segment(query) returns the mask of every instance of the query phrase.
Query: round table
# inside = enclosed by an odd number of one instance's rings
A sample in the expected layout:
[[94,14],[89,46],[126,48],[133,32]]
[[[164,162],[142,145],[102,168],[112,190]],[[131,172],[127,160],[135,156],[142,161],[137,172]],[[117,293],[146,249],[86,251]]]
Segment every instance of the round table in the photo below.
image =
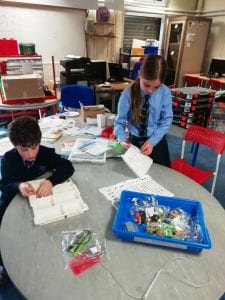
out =
[[[149,175],[168,190],[174,193],[176,197],[201,200],[204,212],[205,222],[212,240],[212,249],[203,251],[199,254],[194,254],[169,248],[119,240],[112,232],[112,225],[116,211],[109,201],[99,192],[99,188],[112,185],[128,179],[134,178],[133,174],[120,158],[108,159],[106,164],[76,164],[73,179],[89,209],[86,213],[39,227],[34,225],[32,212],[27,200],[18,195],[10,204],[4,216],[0,232],[0,247],[4,263],[9,275],[17,287],[29,300],[52,299],[59,299],[72,300],[76,299],[91,300],[125,300],[132,299],[127,295],[142,298],[159,269],[168,269],[160,274],[152,288],[147,299],[190,299],[194,300],[205,299],[218,299],[224,290],[225,284],[225,240],[224,236],[225,220],[225,212],[216,199],[211,196],[207,190],[186,177],[168,168],[155,164],[150,168]],[[74,276],[70,269],[65,268],[66,264],[61,246],[63,231],[88,228],[104,236],[106,241],[106,254],[101,264],[96,265],[78,276]],[[195,284],[199,288],[191,286],[191,283]]]
[[[28,111],[34,111],[38,110],[39,111],[39,115],[41,118],[41,109],[49,107],[52,107],[53,109],[53,113],[54,115],[57,111],[57,108],[60,100],[55,98],[56,99],[50,99],[38,102],[15,104],[3,104],[0,98],[0,110],[2,110],[10,112],[11,113],[6,113],[2,112],[0,116],[2,118],[12,117],[13,118],[15,116],[26,115],[27,110]],[[28,115],[29,113],[29,112],[27,113]]]

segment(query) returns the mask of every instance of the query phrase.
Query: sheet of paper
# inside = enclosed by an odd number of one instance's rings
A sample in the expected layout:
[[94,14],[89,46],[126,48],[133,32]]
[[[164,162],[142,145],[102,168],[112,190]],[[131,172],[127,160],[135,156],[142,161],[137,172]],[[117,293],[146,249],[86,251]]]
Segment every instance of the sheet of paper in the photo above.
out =
[[40,118],[39,125],[41,129],[43,129],[57,127],[61,127],[65,125],[65,121],[63,119],[55,118],[42,118],[41,120]]
[[141,153],[140,149],[133,145],[130,146],[130,147],[125,153],[122,157],[124,161],[133,172],[139,177],[145,175],[151,166],[153,162],[153,160],[148,156]]
[[86,128],[85,132],[86,134],[90,134],[96,136],[100,136],[102,131],[102,129],[97,127],[98,126],[91,126],[87,128]]
[[47,129],[42,132],[42,141],[44,141],[52,143],[56,141],[62,134],[62,131],[55,129],[57,130],[51,129]]
[[6,137],[1,139],[0,140],[0,156],[3,156],[5,153],[6,152],[13,148],[13,146],[8,137]]
[[107,150],[107,144],[108,144],[107,140],[103,140],[97,139],[95,143],[96,144],[91,145],[86,151],[86,153],[88,153],[95,156],[101,155],[101,154],[106,152]]

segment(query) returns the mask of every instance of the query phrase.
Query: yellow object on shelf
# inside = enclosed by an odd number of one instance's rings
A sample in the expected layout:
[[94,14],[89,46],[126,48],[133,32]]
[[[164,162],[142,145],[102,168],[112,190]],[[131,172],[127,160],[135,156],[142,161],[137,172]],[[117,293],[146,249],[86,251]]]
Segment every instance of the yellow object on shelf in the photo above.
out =
[[144,55],[144,48],[132,48],[131,51],[131,55]]

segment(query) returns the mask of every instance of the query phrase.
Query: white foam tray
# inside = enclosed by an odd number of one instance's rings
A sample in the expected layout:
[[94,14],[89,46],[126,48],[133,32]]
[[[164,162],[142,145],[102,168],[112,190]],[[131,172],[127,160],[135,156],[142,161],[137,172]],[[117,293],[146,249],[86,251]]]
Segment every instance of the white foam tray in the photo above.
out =
[[[83,213],[88,210],[88,206],[83,200],[77,187],[71,180],[57,185],[53,187],[53,194],[49,196],[45,197],[38,198],[34,195],[29,197],[29,203],[33,211],[34,217],[34,223],[37,225],[42,225],[69,217]],[[44,179],[29,181],[30,185],[31,183],[36,190],[40,184]]]

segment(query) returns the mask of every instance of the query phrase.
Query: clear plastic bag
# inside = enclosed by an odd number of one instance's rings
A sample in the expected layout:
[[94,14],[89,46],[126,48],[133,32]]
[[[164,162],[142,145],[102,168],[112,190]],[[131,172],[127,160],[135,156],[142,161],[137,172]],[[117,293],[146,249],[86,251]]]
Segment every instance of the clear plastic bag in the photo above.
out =
[[100,235],[94,232],[89,229],[77,229],[79,230],[67,231],[62,232],[62,248],[63,254],[66,264],[67,269],[68,265],[75,275],[77,275],[101,261],[105,253],[106,246],[105,245],[105,239]]
[[130,210],[130,213],[133,218],[133,222],[129,222],[127,230],[130,228],[134,228],[138,225],[140,230],[144,230],[150,234],[152,234],[164,237],[175,238],[184,240],[202,242],[203,236],[197,217],[193,217],[182,209],[178,207],[179,208],[171,209],[169,206],[159,205],[157,200],[154,196],[150,196],[142,199],[136,198],[132,198],[133,204]]

